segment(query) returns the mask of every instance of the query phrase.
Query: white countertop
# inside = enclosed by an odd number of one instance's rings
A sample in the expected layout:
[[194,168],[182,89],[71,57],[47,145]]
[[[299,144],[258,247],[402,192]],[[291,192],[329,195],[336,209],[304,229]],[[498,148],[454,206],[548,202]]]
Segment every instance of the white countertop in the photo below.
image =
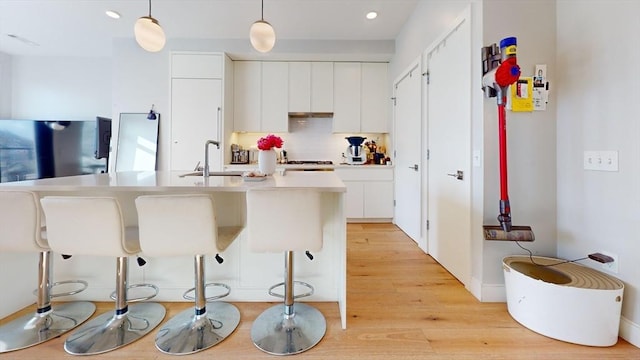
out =
[[330,171],[297,171],[287,172],[283,175],[277,173],[272,176],[268,176],[264,181],[245,181],[241,176],[211,176],[205,180],[202,176],[179,176],[189,172],[145,171],[147,172],[122,172],[84,175],[43,179],[12,182],[0,184],[0,191],[19,188],[26,190],[39,191],[54,191],[78,189],[89,189],[151,191],[203,188],[207,188],[213,191],[232,192],[243,192],[253,188],[270,188],[274,189],[283,188],[311,188],[326,192],[346,192],[346,186],[335,173]]
[[[393,165],[352,165],[344,163],[338,164],[323,165],[315,164],[277,164],[275,169],[282,170],[280,169],[293,170],[332,170],[340,168],[361,169],[378,169],[393,168]],[[232,169],[253,170],[258,169],[258,164],[229,164],[225,165],[225,169]]]

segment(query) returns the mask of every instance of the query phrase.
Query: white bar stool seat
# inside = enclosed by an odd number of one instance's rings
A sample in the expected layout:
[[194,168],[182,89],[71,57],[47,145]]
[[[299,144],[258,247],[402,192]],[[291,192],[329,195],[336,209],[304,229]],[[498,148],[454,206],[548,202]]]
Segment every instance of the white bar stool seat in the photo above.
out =
[[140,253],[137,228],[125,228],[120,207],[116,198],[104,197],[47,196],[40,200],[46,217],[49,243],[53,250],[65,254],[103,256],[112,256],[117,258],[116,275],[115,310],[104,313],[84,324],[76,330],[66,339],[64,347],[67,352],[74,355],[92,355],[111,351],[138,340],[158,326],[165,316],[165,308],[158,303],[144,302],[130,305],[127,296],[128,272],[128,257]]
[[[205,284],[205,269],[204,255],[216,255],[216,259],[222,259],[216,254],[227,248],[242,230],[242,226],[218,227],[214,201],[209,195],[204,194],[158,195],[139,196],[136,200],[141,245],[143,253],[150,256],[170,256],[189,255],[194,256],[195,286],[184,294],[184,298],[194,300],[194,307],[178,314],[165,323],[156,336],[156,346],[161,352],[176,355],[190,354],[204,350],[218,344],[230,335],[238,326],[240,319],[240,312],[234,305],[221,301],[213,301],[228,295],[231,289],[225,284],[213,283]],[[220,286],[226,289],[226,294],[205,298],[206,286]],[[187,296],[191,291],[195,292],[194,297]]]
[[[95,304],[85,301],[79,301],[51,304],[51,297],[76,294],[85,289],[87,284],[83,281],[67,281],[51,283],[53,261],[51,257],[52,253],[46,238],[46,232],[41,223],[41,212],[38,196],[34,193],[26,191],[0,191],[0,252],[39,252],[39,266],[36,308],[35,314],[29,314],[16,319],[0,327],[0,353],[23,349],[60,336],[78,326],[89,318],[95,311]],[[52,294],[51,290],[54,286],[68,283],[79,283],[85,286],[82,289],[61,294]]]
[[[299,295],[293,295],[293,251],[319,251],[323,244],[321,197],[319,191],[296,189],[288,189],[266,190],[256,189],[247,191],[247,230],[249,246],[253,252],[285,252],[285,283],[274,285],[269,291],[270,295],[275,295],[272,291],[276,286],[284,285],[284,304],[271,307],[259,315],[252,325],[251,334],[252,341],[260,350],[273,355],[289,355],[301,353],[315,346],[323,337],[326,331],[326,320],[320,311],[309,305],[294,301],[294,299],[313,294],[313,287],[307,283],[295,282],[311,289],[310,293]],[[282,219],[287,219],[287,225],[283,226]]]

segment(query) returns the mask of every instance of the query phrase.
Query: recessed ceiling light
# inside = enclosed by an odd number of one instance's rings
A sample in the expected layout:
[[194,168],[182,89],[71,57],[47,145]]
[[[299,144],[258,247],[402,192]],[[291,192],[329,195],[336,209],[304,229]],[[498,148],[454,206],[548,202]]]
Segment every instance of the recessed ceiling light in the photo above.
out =
[[107,16],[108,16],[114,19],[118,19],[122,16],[117,12],[112,10],[106,10],[105,12]]
[[366,14],[366,18],[370,20],[377,18],[378,14],[376,11],[371,11]]

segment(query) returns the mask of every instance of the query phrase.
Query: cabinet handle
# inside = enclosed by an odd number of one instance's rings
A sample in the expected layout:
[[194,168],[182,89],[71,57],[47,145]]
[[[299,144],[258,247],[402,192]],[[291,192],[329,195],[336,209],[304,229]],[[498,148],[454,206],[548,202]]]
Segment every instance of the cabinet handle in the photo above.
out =
[[217,128],[217,132],[218,140],[220,141],[222,140],[222,136],[221,131],[222,133],[221,116],[221,107],[218,107],[217,110],[217,125],[216,123]]

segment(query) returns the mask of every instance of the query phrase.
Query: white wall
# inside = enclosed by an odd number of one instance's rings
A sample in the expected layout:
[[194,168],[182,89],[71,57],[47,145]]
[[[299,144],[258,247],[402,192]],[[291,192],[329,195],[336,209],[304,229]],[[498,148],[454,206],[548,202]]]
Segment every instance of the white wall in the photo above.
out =
[[[160,170],[168,169],[168,156],[170,136],[170,52],[166,49],[158,53],[149,53],[140,48],[133,39],[115,39],[113,49],[113,64],[112,91],[113,97],[110,111],[113,119],[119,119],[119,113],[143,113],[148,112],[153,104],[156,112],[160,114],[159,131],[158,137],[159,141],[157,163]],[[117,140],[118,121],[113,121],[112,150],[117,151],[113,142]],[[112,153],[112,159],[116,158]],[[113,166],[116,162],[112,161]]]
[[11,78],[11,57],[7,54],[0,52],[0,119],[8,119],[11,115],[11,101],[12,97],[11,92],[11,87],[12,83]]
[[[572,258],[599,251],[608,251],[619,255],[619,273],[615,275],[626,283],[622,314],[624,319],[621,329],[625,338],[640,346],[640,262],[640,165],[640,124],[635,106],[640,98],[637,70],[640,59],[640,49],[638,45],[640,2],[620,0],[583,1],[577,7],[573,1],[558,0],[557,9],[558,32],[557,43],[557,85],[555,89],[558,100],[557,122],[558,200],[558,254],[566,258]],[[596,172],[583,170],[583,151],[590,150],[619,150],[619,172]],[[598,263],[590,262],[591,267],[600,268]]]
[[467,6],[472,3],[478,3],[478,0],[422,0],[417,5],[411,16],[396,39],[395,50],[396,50],[390,63],[389,76],[391,83],[431,44],[449,28],[454,21]]
[[44,119],[87,120],[95,119],[96,115],[107,116],[111,113],[111,58],[83,57],[43,57],[13,56],[11,69],[12,85],[12,96],[11,117],[15,119]]

